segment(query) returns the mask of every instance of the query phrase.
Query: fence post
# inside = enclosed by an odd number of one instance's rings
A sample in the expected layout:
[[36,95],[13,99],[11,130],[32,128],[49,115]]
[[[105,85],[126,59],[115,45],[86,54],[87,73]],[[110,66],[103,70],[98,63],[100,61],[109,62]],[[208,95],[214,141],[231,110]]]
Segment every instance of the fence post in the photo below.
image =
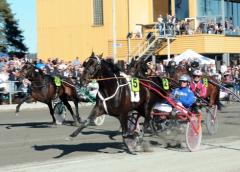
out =
[[9,104],[12,104],[12,95],[10,90],[9,95]]

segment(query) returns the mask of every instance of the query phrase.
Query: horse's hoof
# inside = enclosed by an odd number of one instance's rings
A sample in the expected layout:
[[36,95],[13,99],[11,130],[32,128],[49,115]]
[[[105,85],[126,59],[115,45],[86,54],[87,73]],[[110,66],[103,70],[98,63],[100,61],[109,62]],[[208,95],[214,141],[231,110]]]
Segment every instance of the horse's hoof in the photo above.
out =
[[124,142],[126,146],[129,153],[134,155],[138,154],[136,152],[136,148],[137,144],[136,140],[131,138],[124,138]]
[[142,144],[142,148],[144,152],[153,152],[153,150],[150,143],[148,141],[144,141]]
[[138,145],[135,147],[135,151],[138,152],[144,152],[143,146],[139,145]]
[[51,122],[52,127],[53,126],[57,126],[58,125],[56,121],[55,122]]
[[56,120],[55,125],[63,125],[63,122],[57,121]]
[[81,119],[82,118],[78,118],[78,122],[80,123],[84,123],[86,121]]
[[79,127],[81,124],[78,122],[73,122],[73,124],[72,125],[76,127]]
[[68,141],[73,141],[73,137],[66,137],[65,140]]

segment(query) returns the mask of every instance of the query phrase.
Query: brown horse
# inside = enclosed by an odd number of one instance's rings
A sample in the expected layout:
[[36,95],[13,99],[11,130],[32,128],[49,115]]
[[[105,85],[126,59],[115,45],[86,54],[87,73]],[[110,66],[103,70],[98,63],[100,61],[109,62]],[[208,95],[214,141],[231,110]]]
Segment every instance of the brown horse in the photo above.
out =
[[[70,135],[70,139],[77,136],[84,128],[90,125],[91,121],[100,116],[104,114],[108,114],[118,119],[121,125],[122,129],[122,134],[123,140],[127,147],[132,154],[135,150],[136,145],[138,136],[131,133],[128,125],[129,123],[129,112],[136,111],[148,121],[151,119],[150,114],[152,107],[156,102],[161,102],[160,98],[158,94],[150,91],[140,83],[139,86],[140,89],[139,96],[140,94],[139,101],[131,102],[131,91],[130,86],[131,84],[129,80],[130,78],[125,75],[120,73],[119,69],[114,64],[94,55],[94,52],[84,63],[84,70],[81,78],[81,82],[84,86],[88,84],[92,79],[97,79],[99,86],[99,90],[98,94],[96,98],[96,103],[91,112],[87,120],[75,131]],[[138,116],[135,121],[137,122]]]
[[[70,112],[74,120],[74,121],[73,125],[78,126],[81,120],[78,113],[78,98],[76,92],[74,88],[74,83],[69,79],[65,78],[58,90],[54,82],[54,78],[48,75],[46,75],[40,70],[36,68],[33,64],[27,63],[22,67],[22,68],[18,75],[18,77],[22,77],[26,78],[31,81],[31,92],[30,96],[26,97],[17,105],[16,109],[16,113],[18,113],[20,108],[21,104],[30,100],[39,101],[48,105],[49,109],[53,122],[53,124],[56,124],[56,120],[54,116],[54,111],[52,105],[52,101],[59,97],[60,99],[64,104]],[[75,105],[76,112],[76,116],[74,113],[71,107],[71,106],[68,102],[69,99],[73,100]]]

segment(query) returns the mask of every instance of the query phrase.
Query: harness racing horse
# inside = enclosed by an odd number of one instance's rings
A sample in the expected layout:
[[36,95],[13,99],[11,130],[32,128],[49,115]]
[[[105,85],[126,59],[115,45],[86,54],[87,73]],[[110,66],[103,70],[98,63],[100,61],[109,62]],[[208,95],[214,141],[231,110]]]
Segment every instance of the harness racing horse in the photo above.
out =
[[[27,78],[30,82],[31,80],[31,91],[30,96],[28,96],[21,100],[21,102],[17,105],[16,109],[16,113],[18,113],[20,108],[21,104],[28,100],[32,99],[36,101],[39,101],[48,105],[53,122],[51,123],[56,124],[56,120],[54,116],[54,110],[52,106],[52,101],[59,97],[60,99],[64,104],[70,112],[72,116],[74,121],[73,125],[78,126],[79,126],[79,122],[81,122],[81,120],[78,113],[78,101],[76,93],[74,88],[72,88],[73,83],[70,82],[70,80],[67,82],[62,82],[62,85],[60,86],[58,92],[54,82],[54,78],[49,75],[44,74],[41,70],[37,69],[34,65],[30,63],[26,63],[19,72],[18,77],[22,77]],[[72,109],[70,104],[68,102],[69,96],[73,100],[75,105],[76,111],[76,116],[74,113]]]
[[[164,96],[168,96],[171,94],[172,90],[178,87],[180,87],[179,84],[179,83],[172,79],[164,76],[152,75],[150,76],[147,74],[149,67],[147,64],[146,60],[142,59],[137,59],[139,60],[132,61],[130,66],[129,67],[128,71],[130,71],[133,76],[141,79],[147,81],[149,85],[154,88],[161,92]],[[150,125],[152,131],[154,131],[153,122],[152,120],[150,124],[148,124],[145,120],[144,125],[144,129],[148,130]],[[157,103],[159,103],[158,101]]]
[[119,69],[111,62],[109,62],[99,57],[93,53],[84,63],[84,68],[83,73],[81,79],[81,84],[84,86],[88,84],[92,79],[97,79],[99,86],[99,91],[96,98],[96,103],[86,121],[82,123],[80,127],[71,134],[69,140],[75,137],[96,118],[104,114],[108,114],[118,119],[122,128],[122,133],[123,141],[127,147],[130,153],[134,153],[137,144],[138,136],[130,131],[130,128],[128,127],[129,121],[129,112],[136,111],[147,120],[150,120],[150,112],[153,104],[158,101],[159,97],[156,93],[151,93],[147,88],[140,84],[139,85],[139,101],[132,102],[131,97],[130,78],[125,74],[121,74]]

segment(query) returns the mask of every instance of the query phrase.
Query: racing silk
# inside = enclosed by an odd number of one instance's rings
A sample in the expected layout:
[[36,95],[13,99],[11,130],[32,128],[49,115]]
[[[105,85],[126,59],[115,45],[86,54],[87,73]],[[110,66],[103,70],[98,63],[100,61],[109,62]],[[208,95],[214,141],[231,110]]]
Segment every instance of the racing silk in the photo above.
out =
[[207,93],[207,89],[205,85],[204,85],[202,81],[200,81],[197,83],[193,81],[192,83],[191,81],[190,87],[191,91],[192,91],[196,94],[200,96],[201,98],[205,98]]
[[194,102],[195,104],[196,99],[193,92],[187,87],[183,88],[176,88],[172,93],[173,96],[175,101],[178,103],[182,103],[182,105],[186,108],[188,108],[192,106],[193,104]]

